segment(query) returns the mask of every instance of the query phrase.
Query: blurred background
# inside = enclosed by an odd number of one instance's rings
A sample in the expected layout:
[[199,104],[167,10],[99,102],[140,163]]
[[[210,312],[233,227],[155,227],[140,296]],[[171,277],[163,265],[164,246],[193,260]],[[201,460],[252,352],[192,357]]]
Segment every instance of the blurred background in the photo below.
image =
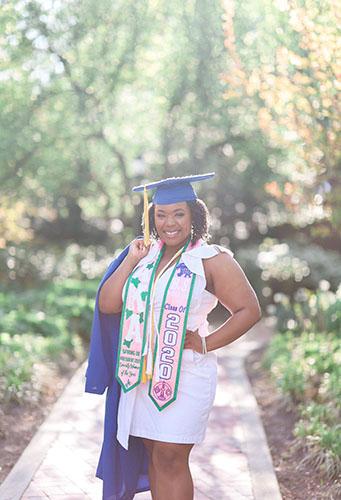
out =
[[280,387],[301,410],[295,433],[303,440],[328,477],[335,477],[340,470],[340,439],[338,435],[340,391],[341,271],[340,97],[340,59],[338,29],[340,10],[334,0],[189,0],[114,0],[1,0],[0,5],[0,315],[0,395],[5,405],[40,401],[51,369],[64,373],[86,357],[96,288],[109,262],[141,229],[142,197],[131,192],[132,186],[164,177],[216,171],[216,177],[198,192],[210,208],[212,241],[231,248],[259,296],[264,316],[274,317],[276,334],[267,352],[267,365]]

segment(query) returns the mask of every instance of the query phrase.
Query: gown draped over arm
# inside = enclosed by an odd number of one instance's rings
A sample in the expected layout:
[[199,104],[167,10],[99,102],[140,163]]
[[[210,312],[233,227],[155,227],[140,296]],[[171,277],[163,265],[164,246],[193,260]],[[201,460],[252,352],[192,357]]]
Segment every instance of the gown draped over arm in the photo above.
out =
[[150,490],[148,474],[148,458],[141,439],[134,437],[130,437],[128,450],[124,449],[117,440],[116,436],[117,430],[117,416],[120,393],[120,387],[115,377],[115,369],[117,356],[120,322],[121,314],[105,314],[100,312],[98,303],[99,295],[102,286],[124,259],[128,252],[128,246],[123,251],[109,266],[99,286],[97,293],[93,319],[85,388],[85,392],[101,394],[107,389],[106,398],[103,442],[97,470],[95,475],[103,480],[103,500],[132,500],[137,492]]

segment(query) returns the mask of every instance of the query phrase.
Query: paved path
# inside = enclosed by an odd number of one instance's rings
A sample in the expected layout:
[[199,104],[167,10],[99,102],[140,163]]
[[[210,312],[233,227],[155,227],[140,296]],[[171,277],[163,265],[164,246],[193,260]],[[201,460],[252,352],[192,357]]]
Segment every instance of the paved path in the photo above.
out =
[[[262,320],[244,338],[219,351],[219,382],[214,407],[211,413],[205,441],[194,448],[191,457],[191,466],[195,487],[195,500],[277,500],[281,499],[262,425],[258,415],[258,409],[243,367],[243,360],[246,354],[256,347],[269,336],[270,331]],[[46,420],[0,488],[0,500],[70,500],[101,500],[102,482],[94,476],[101,445],[104,408],[104,397],[83,393],[85,364],[76,374]],[[136,500],[150,500],[152,495],[148,492],[136,495]]]

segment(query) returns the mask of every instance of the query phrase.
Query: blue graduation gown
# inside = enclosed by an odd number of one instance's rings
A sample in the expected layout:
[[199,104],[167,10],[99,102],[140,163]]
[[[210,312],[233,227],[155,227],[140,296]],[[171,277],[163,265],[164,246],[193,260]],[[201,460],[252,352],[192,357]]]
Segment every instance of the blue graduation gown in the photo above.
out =
[[124,449],[117,440],[117,415],[121,388],[115,377],[115,368],[117,360],[117,355],[121,314],[104,314],[100,312],[98,304],[99,294],[101,287],[121,263],[127,254],[129,247],[128,245],[117,258],[112,261],[100,283],[97,293],[93,320],[85,388],[85,392],[103,394],[107,387],[105,412],[104,437],[96,475],[103,480],[103,500],[132,500],[135,493],[150,490],[148,475],[148,457],[141,438],[130,436],[128,450]]

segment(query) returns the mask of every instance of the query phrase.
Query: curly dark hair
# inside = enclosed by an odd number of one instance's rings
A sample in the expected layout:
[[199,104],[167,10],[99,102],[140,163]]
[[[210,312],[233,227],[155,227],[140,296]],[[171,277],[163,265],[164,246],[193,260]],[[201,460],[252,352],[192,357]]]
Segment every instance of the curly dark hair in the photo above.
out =
[[[210,222],[209,221],[209,212],[207,207],[205,203],[200,199],[195,200],[186,202],[190,209],[192,221],[191,243],[197,242],[201,237],[205,242],[209,240],[211,236],[208,231]],[[150,232],[151,236],[155,239],[159,239],[156,229],[154,216],[155,212],[155,205],[150,204],[148,209],[149,219]],[[144,226],[142,217],[142,227]]]

